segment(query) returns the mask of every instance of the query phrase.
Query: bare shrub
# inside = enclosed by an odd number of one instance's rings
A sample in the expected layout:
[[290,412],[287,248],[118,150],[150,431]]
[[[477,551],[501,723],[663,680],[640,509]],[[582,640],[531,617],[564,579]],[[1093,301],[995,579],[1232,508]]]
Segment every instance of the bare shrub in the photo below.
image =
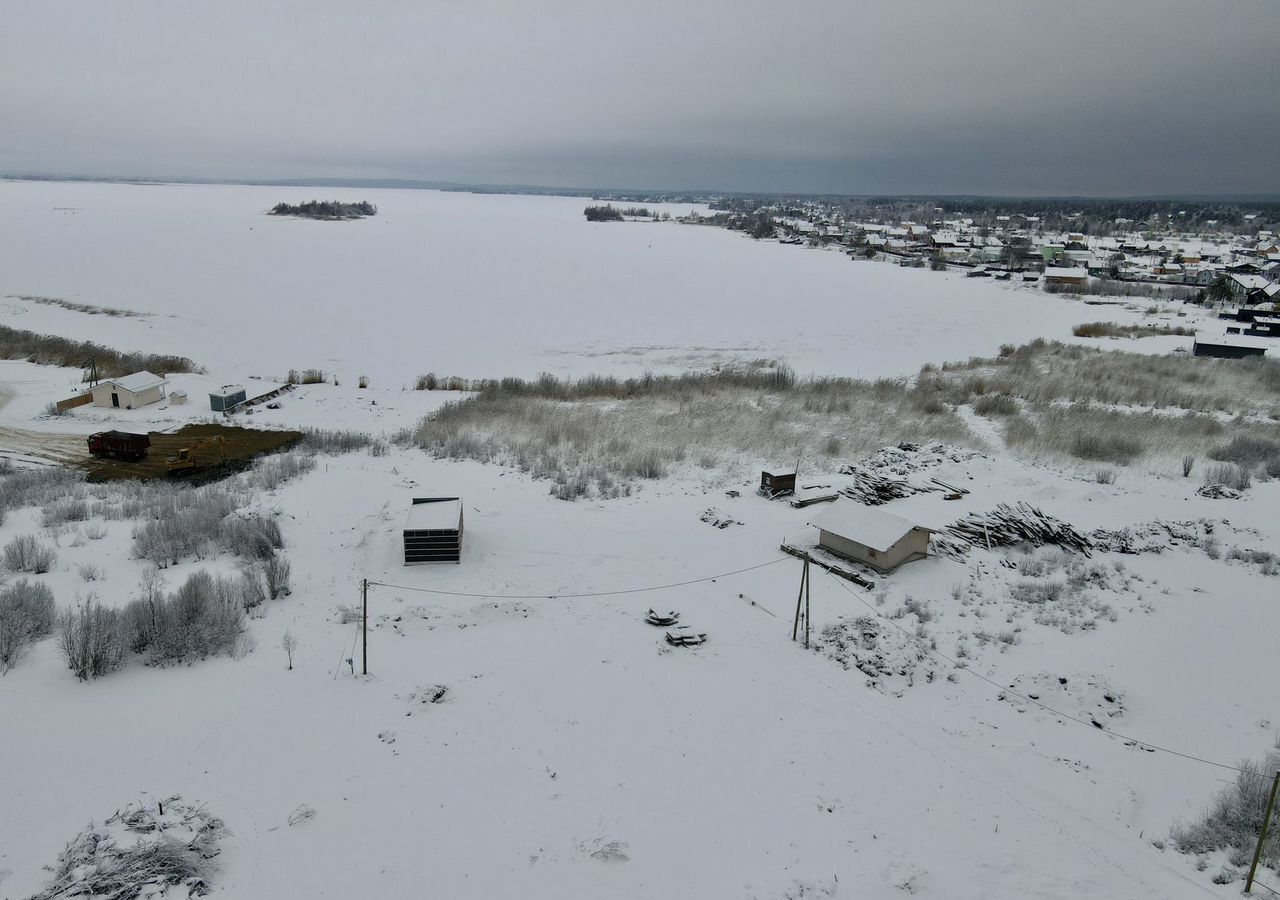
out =
[[1182,457],[1181,468],[1183,477],[1186,478],[1190,476],[1193,470],[1195,462],[1195,455],[1186,455]]
[[203,569],[193,574],[171,595],[135,600],[126,607],[128,621],[134,626],[131,643],[136,652],[145,651],[151,664],[162,665],[186,662],[214,655],[232,655],[244,626],[244,597],[241,584],[237,579],[216,578]]
[[1145,448],[1142,442],[1133,437],[1122,434],[1077,433],[1071,440],[1070,454],[1080,459],[1105,461],[1126,465],[1144,452]]
[[974,411],[979,415],[988,416],[1012,416],[1018,414],[1020,408],[1015,398],[1002,394],[986,394],[975,400],[973,404]]
[[362,375],[358,377],[357,387],[360,389],[367,389],[369,386],[369,379],[367,375]]
[[22,579],[0,591],[0,674],[7,673],[25,654],[31,643],[49,635],[53,629],[55,618],[54,594],[46,585]]
[[264,561],[261,565],[262,575],[268,597],[273,600],[290,593],[290,585],[291,565],[286,557],[277,554]]
[[1210,459],[1235,463],[1248,470],[1272,461],[1280,461],[1280,442],[1251,434],[1237,434],[1226,443],[1211,449],[1207,454]]
[[9,571],[36,574],[43,574],[49,572],[56,558],[56,553],[51,547],[41,544],[34,535],[23,535],[14,538],[4,549],[3,554],[4,565]]
[[362,432],[338,430],[304,429],[301,447],[306,450],[318,453],[335,454],[351,452],[371,447],[375,440],[370,434]]
[[107,534],[107,528],[103,523],[93,522],[85,526],[83,532],[87,539],[94,541],[103,539]]
[[[1273,775],[1280,767],[1280,749],[1273,749],[1261,760],[1244,760],[1238,765],[1241,770],[1231,784],[1223,788],[1199,820],[1189,825],[1176,828],[1173,833],[1174,844],[1181,853],[1202,854],[1225,850],[1241,854],[1251,854],[1256,845]],[[1280,866],[1280,831],[1272,828],[1263,847],[1261,862],[1272,867]]]
[[1248,489],[1251,483],[1250,473],[1235,463],[1221,463],[1206,467],[1203,478],[1205,485],[1222,485],[1240,491]]
[[77,564],[77,569],[78,573],[83,580],[89,582],[100,580],[103,576],[103,571],[101,567],[95,564],[87,563]]
[[58,619],[59,647],[68,666],[80,680],[90,680],[115,671],[122,664],[126,650],[127,634],[125,618],[119,610],[105,607],[91,595],[73,609],[64,610]]
[[287,376],[287,383],[305,385],[325,383],[327,379],[324,371],[316,368],[309,368],[302,370],[290,369]]
[[293,667],[293,658],[298,645],[296,637],[287,629],[282,638],[281,646],[287,657],[287,668],[291,671]]
[[1104,468],[1099,468],[1094,474],[1096,482],[1100,484],[1109,485],[1114,483],[1116,479],[1116,473],[1114,469]]
[[274,518],[229,516],[221,523],[221,538],[222,546],[232,553],[244,559],[253,560],[269,560],[277,550],[283,547],[283,540],[278,523]]
[[242,605],[247,613],[251,613],[267,601],[267,591],[256,567],[242,573],[241,578],[240,593]]

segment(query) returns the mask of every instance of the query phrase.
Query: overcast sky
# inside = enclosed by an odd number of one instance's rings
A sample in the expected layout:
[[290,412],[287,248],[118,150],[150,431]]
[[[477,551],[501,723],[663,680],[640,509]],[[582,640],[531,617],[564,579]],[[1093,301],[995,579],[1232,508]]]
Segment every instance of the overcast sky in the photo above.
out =
[[403,2],[70,2],[0,0],[0,172],[233,178],[384,177],[504,184],[805,192],[1045,194],[1280,193],[1280,1],[1107,0],[1103,2],[1016,0],[837,2],[778,0]]

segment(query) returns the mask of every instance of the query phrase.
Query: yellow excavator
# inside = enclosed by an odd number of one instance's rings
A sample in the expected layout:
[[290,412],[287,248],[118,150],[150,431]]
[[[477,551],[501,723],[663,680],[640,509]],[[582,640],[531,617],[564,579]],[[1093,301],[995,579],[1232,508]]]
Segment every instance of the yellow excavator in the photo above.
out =
[[189,447],[179,449],[176,456],[166,458],[165,461],[168,472],[175,475],[185,474],[223,462],[226,458],[224,435],[218,435],[195,442]]

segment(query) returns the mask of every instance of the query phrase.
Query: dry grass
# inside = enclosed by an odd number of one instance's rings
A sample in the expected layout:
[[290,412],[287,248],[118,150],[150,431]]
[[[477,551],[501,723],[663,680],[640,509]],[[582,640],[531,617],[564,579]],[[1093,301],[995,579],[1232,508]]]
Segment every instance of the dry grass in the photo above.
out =
[[475,396],[446,406],[423,421],[411,437],[414,443],[441,457],[475,459],[512,466],[555,481],[551,492],[567,500],[582,495],[613,496],[628,492],[632,482],[662,477],[673,469],[732,454],[740,463],[788,460],[830,454],[833,448],[845,453],[866,452],[897,441],[944,440],[963,444],[972,440],[963,423],[945,403],[915,390],[905,379],[870,382],[848,379],[797,380],[786,368],[759,368],[622,380],[596,377],[569,382],[546,376],[533,382],[513,379],[487,383]]
[[197,372],[203,371],[189,359],[179,356],[118,351],[90,342],[76,341],[55,335],[41,334],[0,325],[0,359],[23,359],[38,364],[77,368],[83,368],[88,360],[96,360],[99,377],[117,377],[144,370],[162,374]]
[[1112,322],[1094,322],[1077,325],[1073,329],[1073,335],[1077,337],[1120,337],[1139,338],[1166,335],[1191,336],[1195,334],[1194,328],[1180,326],[1146,325],[1133,323],[1119,324]]

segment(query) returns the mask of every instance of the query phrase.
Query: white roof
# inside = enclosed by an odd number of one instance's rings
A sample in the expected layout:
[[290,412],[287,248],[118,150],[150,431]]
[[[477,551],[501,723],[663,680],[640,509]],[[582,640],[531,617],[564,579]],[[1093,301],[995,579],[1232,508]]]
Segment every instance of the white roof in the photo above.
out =
[[887,551],[913,529],[918,528],[928,531],[933,530],[912,523],[897,516],[851,500],[839,500],[810,521],[812,525],[881,552]]
[[462,503],[460,498],[414,498],[405,521],[404,530],[454,530],[458,528],[462,517]]
[[1084,278],[1088,278],[1088,273],[1086,269],[1082,268],[1058,267],[1045,267],[1044,274],[1046,278],[1053,277]]
[[136,393],[157,386],[167,384],[166,380],[162,377],[146,371],[142,371],[118,378],[104,379],[105,382],[113,384],[124,390]]
[[1263,276],[1254,274],[1245,274],[1233,273],[1228,276],[1243,287],[1250,290],[1255,289],[1264,288],[1270,283]]
[[1214,346],[1225,346],[1268,349],[1276,347],[1274,340],[1263,337],[1231,334],[1210,335],[1196,334],[1194,338],[1195,343]]

